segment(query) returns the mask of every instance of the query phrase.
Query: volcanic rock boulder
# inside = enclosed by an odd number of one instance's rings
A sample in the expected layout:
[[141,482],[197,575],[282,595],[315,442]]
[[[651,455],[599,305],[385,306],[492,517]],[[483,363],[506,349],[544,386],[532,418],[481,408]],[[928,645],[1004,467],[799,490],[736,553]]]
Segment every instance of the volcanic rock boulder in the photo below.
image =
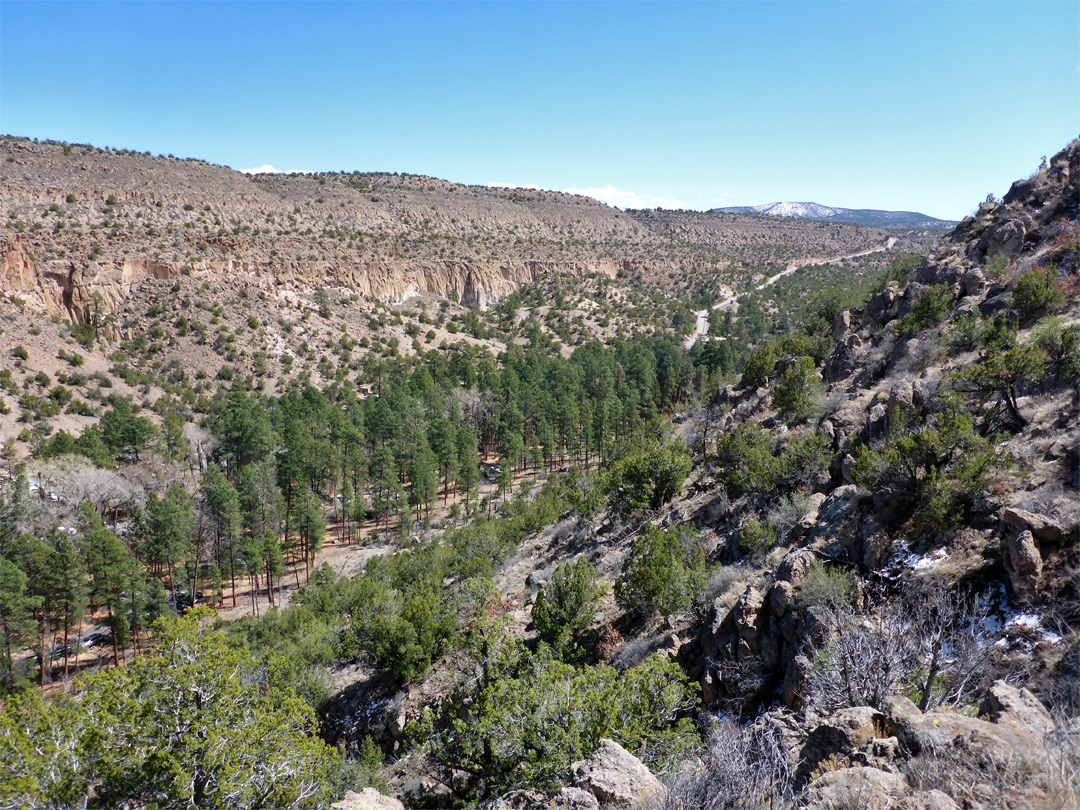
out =
[[1021,601],[1031,601],[1036,595],[1042,572],[1042,558],[1031,531],[1025,530],[1015,534],[1008,535],[1004,544],[1004,565],[1014,592]]
[[575,786],[592,794],[603,808],[631,808],[662,797],[665,791],[664,787],[643,763],[614,741],[604,739],[594,754],[586,760],[573,763],[572,770]]
[[335,810],[405,810],[404,804],[397,799],[384,795],[374,788],[366,787],[359,793],[348,791],[342,800],[331,805]]

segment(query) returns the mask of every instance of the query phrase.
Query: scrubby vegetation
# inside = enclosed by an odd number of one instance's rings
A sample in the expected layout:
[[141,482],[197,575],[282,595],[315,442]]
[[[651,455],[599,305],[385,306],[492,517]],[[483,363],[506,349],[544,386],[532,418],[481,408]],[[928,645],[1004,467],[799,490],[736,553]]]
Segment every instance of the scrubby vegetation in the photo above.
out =
[[[482,309],[426,298],[390,305],[362,301],[330,285],[288,298],[256,287],[214,288],[192,273],[147,284],[128,321],[110,320],[99,299],[76,328],[46,322],[2,338],[12,367],[0,370],[0,401],[20,431],[4,444],[0,488],[0,807],[318,807],[371,783],[424,807],[465,808],[496,800],[542,805],[572,780],[599,795],[580,764],[614,741],[668,783],[651,801],[675,808],[830,808],[853,793],[878,807],[946,788],[957,801],[1007,807],[1077,795],[1080,762],[1075,753],[1078,527],[1075,409],[1080,401],[1080,338],[1076,304],[1080,236],[1063,213],[1015,243],[1009,202],[988,202],[929,258],[889,248],[863,260],[817,265],[774,278],[802,252],[785,239],[723,276],[750,289],[732,298],[707,271],[723,262],[716,215],[610,214],[643,261],[681,226],[680,270],[626,264],[614,273],[544,274]],[[258,228],[306,246],[327,242],[342,255],[497,257],[510,236],[483,238],[457,223],[384,234],[329,224],[328,207],[356,198],[429,199],[472,193],[427,177],[323,174],[295,179],[319,197],[265,214]],[[618,255],[627,245],[598,238],[592,224],[550,234],[521,229],[513,248],[553,256]],[[204,204],[175,205],[207,254],[227,254],[229,237],[256,238],[253,226]],[[118,188],[96,202],[108,232],[128,232],[130,203]],[[553,203],[547,192],[477,191],[496,207]],[[683,344],[703,308],[710,334]],[[295,184],[272,176],[251,182],[276,193]],[[1051,183],[1051,166],[1027,182]]]

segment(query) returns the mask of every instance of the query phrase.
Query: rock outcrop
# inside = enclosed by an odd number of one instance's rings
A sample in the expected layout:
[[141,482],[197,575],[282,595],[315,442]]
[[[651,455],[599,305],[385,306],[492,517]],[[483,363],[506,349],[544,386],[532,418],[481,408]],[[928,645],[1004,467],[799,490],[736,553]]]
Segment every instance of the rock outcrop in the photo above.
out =
[[572,770],[575,786],[586,791],[595,797],[601,807],[620,808],[631,808],[659,798],[664,794],[664,786],[643,763],[614,741],[605,739],[594,754],[586,760],[573,763]]
[[1025,530],[1007,535],[1004,544],[1003,562],[1011,585],[1016,596],[1023,601],[1031,601],[1036,595],[1042,573],[1042,558],[1031,531]]
[[404,804],[399,800],[381,793],[373,787],[366,787],[359,793],[348,791],[343,799],[330,805],[336,810],[405,810]]
[[868,249],[885,241],[885,231],[852,225],[686,212],[624,213],[587,197],[548,191],[461,186],[433,178],[399,174],[302,174],[251,176],[201,162],[0,137],[0,217],[16,234],[0,240],[0,293],[17,295],[37,310],[66,319],[85,319],[95,292],[111,312],[141,277],[205,276],[207,283],[228,285],[240,276],[255,284],[301,290],[331,287],[372,300],[395,304],[423,292],[482,309],[538,278],[575,280],[626,277],[666,286],[692,272],[715,278],[718,271],[759,256],[762,240],[781,246],[784,257],[834,255]]

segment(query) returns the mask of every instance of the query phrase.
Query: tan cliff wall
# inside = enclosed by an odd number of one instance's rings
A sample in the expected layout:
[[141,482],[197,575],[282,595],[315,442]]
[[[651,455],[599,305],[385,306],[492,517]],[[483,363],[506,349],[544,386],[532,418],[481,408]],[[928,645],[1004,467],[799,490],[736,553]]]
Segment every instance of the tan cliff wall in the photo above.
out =
[[[432,261],[402,260],[376,261],[365,266],[328,262],[301,263],[294,260],[271,268],[239,259],[198,261],[190,265],[189,273],[224,283],[247,277],[305,292],[321,287],[337,287],[368,299],[394,303],[421,293],[457,300],[466,305],[484,308],[543,276],[559,275],[580,279],[595,274],[614,279],[625,264],[612,261],[580,262],[533,261],[475,264],[458,260]],[[59,260],[43,263],[37,262],[18,236],[0,237],[0,292],[19,297],[35,311],[77,322],[88,322],[100,305],[100,316],[116,311],[145,279],[163,280],[179,276],[183,270],[176,264],[142,257],[129,258],[120,263],[109,261],[74,262]]]
[[179,275],[179,268],[164,262],[143,258],[127,258],[121,263],[107,261],[79,263],[61,260],[39,263],[17,237],[0,237],[0,292],[21,298],[32,310],[77,322],[88,322],[97,309],[103,316],[119,308],[137,286],[146,278],[167,279]]

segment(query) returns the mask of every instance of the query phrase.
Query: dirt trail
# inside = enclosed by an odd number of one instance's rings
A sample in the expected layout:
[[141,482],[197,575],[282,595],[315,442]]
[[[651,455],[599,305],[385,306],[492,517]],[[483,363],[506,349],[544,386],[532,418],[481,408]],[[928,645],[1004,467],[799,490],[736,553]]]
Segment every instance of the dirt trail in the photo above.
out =
[[[830,264],[891,249],[897,241],[897,237],[889,237],[885,245],[859,252],[831,258],[813,258],[797,260],[788,264],[785,270],[770,277],[764,282],[756,287],[757,292],[775,284],[779,279],[792,274],[804,267],[823,264]],[[688,350],[694,346],[698,339],[708,333],[710,309],[697,311],[697,320],[694,331],[684,342],[684,346]],[[712,306],[712,310],[724,309],[737,303],[739,298],[747,293],[723,299]]]
[[894,237],[890,237],[885,245],[852,254],[831,258],[817,258],[805,259],[790,263],[785,270],[769,278],[763,283],[757,286],[756,290],[762,290],[772,285],[781,278],[792,274],[802,267],[824,264],[828,264],[881,252],[891,248],[898,240]]

